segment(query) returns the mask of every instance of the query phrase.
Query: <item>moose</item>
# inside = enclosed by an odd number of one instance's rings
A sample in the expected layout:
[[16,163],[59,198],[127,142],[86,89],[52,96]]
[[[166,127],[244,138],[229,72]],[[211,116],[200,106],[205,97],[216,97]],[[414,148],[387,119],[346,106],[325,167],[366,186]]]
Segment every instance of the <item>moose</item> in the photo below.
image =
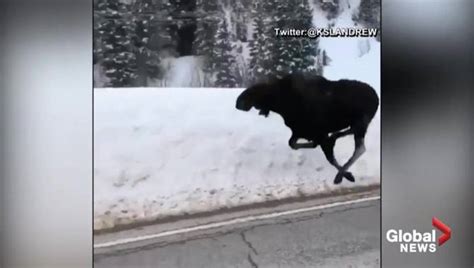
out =
[[[310,75],[299,73],[293,73],[278,79],[273,79],[266,82],[258,83],[244,90],[238,97],[236,101],[236,109],[244,111],[248,111],[252,108],[259,110],[259,114],[266,117],[272,112],[279,114],[283,119],[286,126],[293,132],[287,144],[293,149],[316,148],[319,144],[328,162],[338,170],[333,183],[338,185],[345,178],[351,182],[355,181],[354,176],[348,170],[366,150],[364,140],[369,125],[379,107],[379,99],[374,89],[369,85],[360,81],[344,79],[333,81],[327,79],[319,75]],[[347,135],[354,135],[355,149],[349,160],[341,166],[335,158],[334,151],[336,140]],[[308,141],[303,143],[297,143],[300,137]]]

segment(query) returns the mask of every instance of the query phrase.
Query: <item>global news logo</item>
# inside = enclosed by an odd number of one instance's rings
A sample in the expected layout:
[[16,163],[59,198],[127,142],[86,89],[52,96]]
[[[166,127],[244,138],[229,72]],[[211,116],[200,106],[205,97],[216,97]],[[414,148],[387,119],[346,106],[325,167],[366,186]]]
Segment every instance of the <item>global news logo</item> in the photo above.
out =
[[[451,238],[451,228],[445,224],[435,217],[432,217],[432,226],[436,228],[428,232],[420,232],[416,230],[412,230],[408,232],[400,230],[391,229],[387,231],[386,236],[387,241],[391,243],[399,243],[399,248],[401,253],[432,253],[436,252],[438,247],[443,245],[447,241]],[[437,240],[437,228],[442,234]]]

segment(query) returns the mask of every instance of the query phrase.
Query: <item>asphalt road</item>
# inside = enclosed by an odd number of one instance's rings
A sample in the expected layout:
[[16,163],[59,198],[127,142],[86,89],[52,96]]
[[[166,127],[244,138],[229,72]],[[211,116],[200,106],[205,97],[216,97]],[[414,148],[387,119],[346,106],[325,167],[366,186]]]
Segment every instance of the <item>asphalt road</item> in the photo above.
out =
[[171,267],[175,268],[252,267],[380,267],[380,201],[371,201],[354,205],[348,205],[335,208],[299,214],[286,218],[279,218],[224,232],[218,232],[194,239],[143,249],[138,249],[132,252],[101,256],[95,256],[95,268],[123,267],[132,268],[166,268]]

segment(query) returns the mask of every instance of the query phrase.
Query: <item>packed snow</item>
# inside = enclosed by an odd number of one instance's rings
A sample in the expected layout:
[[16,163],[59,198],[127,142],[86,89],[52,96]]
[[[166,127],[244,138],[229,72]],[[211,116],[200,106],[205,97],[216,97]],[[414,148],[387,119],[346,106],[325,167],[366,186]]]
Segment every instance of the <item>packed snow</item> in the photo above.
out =
[[[258,115],[257,111],[243,112],[234,108],[236,98],[243,89],[198,88],[144,88],[110,89],[95,89],[95,167],[94,171],[95,179],[95,228],[99,229],[130,222],[232,207],[253,203],[324,192],[339,188],[375,184],[379,183],[380,123],[378,115],[370,126],[366,142],[367,151],[351,169],[357,179],[356,183],[345,182],[338,186],[332,185],[336,170],[328,164],[321,150],[292,150],[287,144],[290,132],[279,115],[273,113],[267,118]],[[340,161],[348,159],[354,150],[352,138],[339,139],[336,148],[336,155]]]

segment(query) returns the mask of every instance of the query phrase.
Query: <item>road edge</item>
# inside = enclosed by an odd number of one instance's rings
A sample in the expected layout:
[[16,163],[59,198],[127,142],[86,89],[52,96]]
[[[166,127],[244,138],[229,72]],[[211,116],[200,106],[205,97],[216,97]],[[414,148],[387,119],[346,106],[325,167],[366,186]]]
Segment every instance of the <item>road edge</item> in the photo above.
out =
[[299,203],[311,200],[320,199],[326,199],[332,197],[344,196],[356,193],[362,193],[380,189],[380,184],[373,184],[365,186],[360,186],[349,188],[343,188],[336,190],[308,195],[304,195],[302,194],[298,196],[289,197],[277,200],[273,200],[231,207],[226,207],[204,212],[199,212],[191,214],[174,215],[165,217],[163,218],[138,220],[131,223],[127,222],[122,224],[118,223],[113,226],[100,229],[94,229],[93,232],[94,236],[124,231],[154,225],[168,223],[178,222],[178,221],[209,217],[217,215],[233,213],[253,209],[277,207],[282,204],[295,203]]
[[95,254],[105,254],[125,248],[129,249],[138,247],[142,248],[149,244],[162,244],[168,242],[162,237],[171,236],[187,236],[193,232],[197,233],[203,229],[206,231],[216,228],[223,227],[220,225],[232,225],[234,222],[239,223],[241,219],[250,218],[264,218],[270,215],[280,215],[303,212],[306,210],[318,210],[346,205],[356,203],[360,200],[375,200],[380,198],[380,185],[371,185],[371,186],[358,188],[356,192],[354,188],[349,191],[339,191],[339,194],[321,196],[321,195],[308,196],[301,198],[290,198],[258,204],[246,209],[230,209],[225,212],[215,213],[208,213],[211,215],[196,217],[188,217],[166,222],[160,221],[150,224],[133,228],[122,229],[121,231],[94,234],[94,250]]

